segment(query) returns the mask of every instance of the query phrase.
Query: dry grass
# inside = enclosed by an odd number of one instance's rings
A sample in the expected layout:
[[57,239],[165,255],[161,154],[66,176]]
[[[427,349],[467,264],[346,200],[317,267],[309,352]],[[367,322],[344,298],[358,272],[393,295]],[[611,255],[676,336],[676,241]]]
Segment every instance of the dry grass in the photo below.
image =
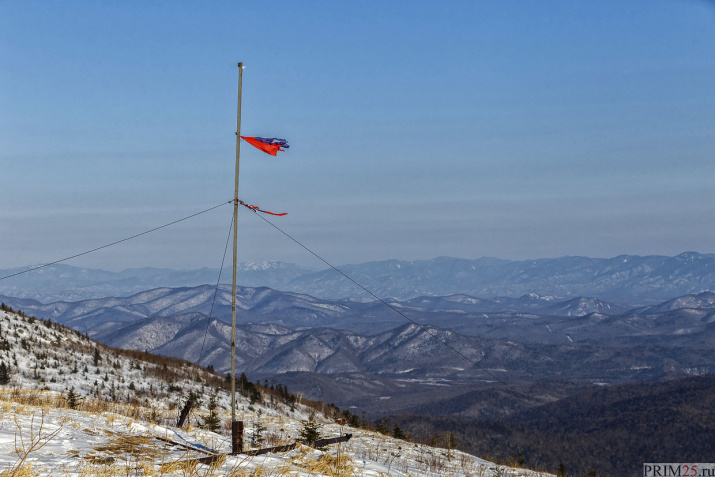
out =
[[228,473],[226,477],[267,477],[273,473],[264,468],[260,467],[261,468],[257,468],[248,470],[244,469],[235,469]]
[[29,427],[24,429],[18,414],[14,414],[14,420],[17,430],[15,437],[15,452],[18,456],[18,460],[7,469],[0,473],[0,477],[21,477],[27,475],[35,475],[31,464],[27,461],[29,456],[33,453],[39,451],[60,433],[62,429],[62,425],[57,426],[55,429],[47,429],[46,419],[47,411],[43,408],[38,416],[32,415]]
[[307,471],[311,474],[327,475],[333,477],[345,477],[355,475],[356,470],[351,459],[345,455],[340,455],[334,456],[328,453],[323,453],[314,459],[314,449],[301,445],[298,449],[299,453],[289,462],[295,466],[301,468]]
[[182,459],[177,461],[161,465],[159,469],[160,473],[163,474],[167,473],[172,474],[177,474],[185,476],[192,476],[198,474],[198,470],[199,462],[195,459]]
[[[168,444],[162,443],[150,437],[133,435],[110,430],[121,422],[121,429],[133,422],[151,422],[150,415],[156,417],[158,411],[131,404],[119,404],[91,398],[82,399],[75,410],[68,410],[58,419],[59,427],[46,425],[44,418],[52,408],[68,408],[65,397],[55,392],[38,390],[0,389],[0,413],[15,415],[18,430],[16,449],[19,458],[12,466],[0,472],[0,477],[18,477],[39,475],[68,475],[86,477],[111,477],[124,475],[212,477],[222,475],[237,477],[285,476],[303,473],[336,477],[359,475],[360,470],[344,450],[349,449],[358,458],[384,463],[387,468],[416,476],[425,471],[446,475],[451,468],[473,477],[488,473],[487,466],[475,462],[457,451],[451,463],[446,455],[424,446],[414,445],[418,455],[408,463],[402,449],[392,447],[382,435],[367,431],[361,432],[360,440],[367,439],[368,445],[353,446],[349,443],[332,449],[328,452],[321,452],[301,445],[291,460],[269,466],[252,464],[248,470],[245,466],[251,460],[243,460],[227,470],[226,457],[218,459],[210,466],[200,464],[195,453],[186,450],[183,455]],[[108,436],[105,442],[88,450],[70,452],[76,461],[51,470],[33,467],[30,456],[58,434],[62,426],[80,427],[87,436]],[[282,445],[293,441],[284,430],[289,427],[287,417],[264,416],[263,421],[273,429],[264,435],[266,445]],[[72,418],[77,413],[91,413],[98,426],[80,423]],[[161,411],[175,417],[176,410]],[[204,442],[208,447],[215,448],[216,442]]]
[[1,472],[0,473],[0,477],[33,477],[38,474],[33,468],[31,463],[27,463],[19,466],[15,466]]
[[79,477],[113,477],[121,475],[126,475],[126,472],[121,472],[125,470],[116,465],[98,465],[94,463],[80,466],[79,468],[65,469],[66,474],[78,472]]
[[[148,408],[135,404],[125,404],[87,397],[80,400],[74,410],[99,415],[104,415],[110,425],[117,416],[111,417],[113,415],[123,416],[140,422],[153,422],[158,415],[163,419],[169,416],[173,417],[177,410]],[[47,409],[70,409],[65,396],[56,392],[43,390],[26,390],[15,388],[0,390],[0,406],[3,411],[11,410],[16,413],[27,414],[32,411],[25,410],[25,405]]]
[[[160,476],[164,475],[201,476],[218,476],[220,467],[225,463],[225,455],[209,466],[201,465],[187,452],[183,458],[168,464],[163,463],[171,454],[167,446],[150,437],[115,433],[109,430],[83,429],[89,435],[109,435],[108,442],[95,447],[81,458],[78,451],[68,453],[79,460],[76,465],[67,466],[48,473],[52,475],[57,474],[104,477],[127,475]],[[46,417],[52,408],[69,409],[63,395],[54,392],[39,390],[3,389],[0,393],[0,410],[5,414],[13,414],[17,429],[15,447],[18,458],[16,462],[0,472],[0,477],[18,477],[33,476],[49,471],[32,467],[31,454],[36,453],[59,434],[65,424],[79,429],[83,427],[79,422],[71,420],[69,415],[59,419],[60,425],[48,428]],[[129,404],[116,404],[85,397],[73,411],[102,416],[110,427],[119,420],[128,425],[144,416],[152,414],[152,410]],[[23,425],[20,419],[25,416],[30,416],[30,426]]]

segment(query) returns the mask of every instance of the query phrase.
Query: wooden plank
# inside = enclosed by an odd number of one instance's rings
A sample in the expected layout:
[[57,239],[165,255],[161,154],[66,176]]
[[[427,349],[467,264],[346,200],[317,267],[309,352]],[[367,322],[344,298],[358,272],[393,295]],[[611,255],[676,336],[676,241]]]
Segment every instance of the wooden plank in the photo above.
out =
[[296,442],[295,443],[267,448],[260,449],[256,450],[245,451],[241,454],[252,456],[263,455],[261,454],[271,453],[286,452],[294,449],[300,445],[300,443]]
[[345,442],[349,441],[352,437],[352,434],[347,434],[334,438],[330,438],[318,440],[314,442],[313,447],[317,448],[321,448],[331,444]]
[[217,454],[212,451],[195,447],[187,443],[180,443],[167,438],[158,436],[153,436],[157,439],[175,446],[205,454],[213,456]]
[[[239,455],[256,456],[271,453],[287,452],[296,448],[302,444],[302,442],[295,442],[290,444],[248,451],[233,455]],[[156,437],[159,439],[184,447],[189,447],[190,449],[209,454],[209,456],[207,457],[197,459],[198,462],[205,465],[210,465],[217,461],[223,454],[211,454],[207,451],[183,445],[167,439]],[[352,434],[345,434],[345,435],[333,438],[320,439],[314,442],[312,447],[321,448],[336,443],[347,442],[352,438]]]
[[[295,442],[295,443],[279,446],[248,451],[243,452],[244,455],[255,456],[270,453],[286,452],[294,449],[304,443],[300,442]],[[331,444],[346,442],[352,438],[352,434],[345,434],[345,435],[333,438],[329,438],[317,440],[312,444],[312,447],[317,448],[321,448]]]

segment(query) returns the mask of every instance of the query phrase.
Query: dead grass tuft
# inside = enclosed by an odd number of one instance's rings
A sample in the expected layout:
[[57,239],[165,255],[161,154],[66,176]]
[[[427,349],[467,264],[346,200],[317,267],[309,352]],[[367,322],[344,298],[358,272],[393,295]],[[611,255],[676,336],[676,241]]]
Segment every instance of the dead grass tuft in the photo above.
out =
[[305,470],[312,474],[324,475],[332,477],[346,477],[355,475],[356,470],[351,459],[345,455],[334,456],[327,453],[323,453],[316,459],[311,458],[312,449],[304,446],[299,447],[300,452],[290,463]]
[[181,460],[161,465],[158,471],[162,474],[168,473],[169,474],[178,474],[186,476],[192,476],[197,475],[199,463],[197,459],[179,459]]
[[24,428],[18,414],[14,414],[14,420],[17,430],[15,437],[15,452],[18,456],[18,460],[1,473],[0,477],[21,477],[27,475],[35,475],[31,463],[27,461],[31,454],[40,450],[58,435],[62,431],[63,425],[56,426],[54,429],[48,429],[46,422],[46,412],[44,407],[39,414],[33,414],[30,421],[29,428]]
[[0,473],[0,477],[33,477],[38,474],[33,470],[31,463],[27,463],[19,466],[14,466],[1,472]]

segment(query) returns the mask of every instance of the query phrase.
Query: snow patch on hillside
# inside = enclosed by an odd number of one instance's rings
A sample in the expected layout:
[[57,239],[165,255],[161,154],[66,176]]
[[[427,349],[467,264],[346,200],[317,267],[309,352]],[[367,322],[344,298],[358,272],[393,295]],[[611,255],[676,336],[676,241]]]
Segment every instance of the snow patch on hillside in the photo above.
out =
[[[324,475],[465,476],[470,475],[535,477],[548,475],[527,470],[503,467],[467,454],[399,440],[368,430],[352,428],[321,413],[313,414],[323,437],[335,437],[349,433],[353,436],[348,442],[317,449],[302,445],[291,451],[254,456],[230,454],[230,432],[226,432],[230,419],[230,397],[221,387],[224,378],[191,364],[138,353],[129,353],[111,349],[69,329],[9,312],[0,311],[0,362],[9,368],[9,383],[0,386],[0,473],[24,470],[31,475],[47,476],[56,475],[155,475],[172,476],[195,475],[278,475],[315,476]],[[245,449],[290,443],[296,440],[311,410],[300,402],[290,404],[265,393],[253,402],[243,395],[237,398],[237,418],[245,423]],[[182,428],[175,427],[178,411],[189,392],[197,393],[204,402],[189,418],[189,426]],[[206,409],[208,398],[213,392],[216,396],[220,429],[213,433],[203,425],[209,413]],[[203,465],[198,459],[217,455],[212,465]],[[73,406],[71,396],[77,396]]]

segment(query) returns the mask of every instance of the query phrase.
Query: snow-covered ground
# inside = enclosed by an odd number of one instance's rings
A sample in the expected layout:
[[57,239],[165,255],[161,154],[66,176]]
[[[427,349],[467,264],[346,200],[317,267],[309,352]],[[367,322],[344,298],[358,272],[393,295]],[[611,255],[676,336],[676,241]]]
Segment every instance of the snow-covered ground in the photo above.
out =
[[[448,450],[392,438],[376,432],[348,427],[302,403],[284,402],[279,395],[264,394],[260,402],[252,402],[240,395],[237,405],[237,418],[245,422],[245,450],[294,443],[312,412],[322,437],[336,437],[348,433],[354,435],[349,441],[317,449],[303,445],[289,451],[256,456],[226,455],[230,450],[230,431],[210,432],[203,424],[209,414],[207,407],[210,395],[216,392],[221,429],[228,429],[230,421],[230,398],[226,392],[218,389],[224,379],[188,363],[128,354],[107,348],[70,330],[6,311],[0,311],[0,363],[9,366],[9,383],[0,386],[0,476],[110,476],[114,475],[199,476],[217,475],[250,476],[388,475],[403,476],[544,476],[548,474],[499,466],[456,450]],[[190,391],[200,394],[203,405],[189,417],[189,424],[182,428],[175,427],[179,409]],[[201,463],[197,459],[217,455],[212,464]],[[70,390],[79,398],[71,410]]]

